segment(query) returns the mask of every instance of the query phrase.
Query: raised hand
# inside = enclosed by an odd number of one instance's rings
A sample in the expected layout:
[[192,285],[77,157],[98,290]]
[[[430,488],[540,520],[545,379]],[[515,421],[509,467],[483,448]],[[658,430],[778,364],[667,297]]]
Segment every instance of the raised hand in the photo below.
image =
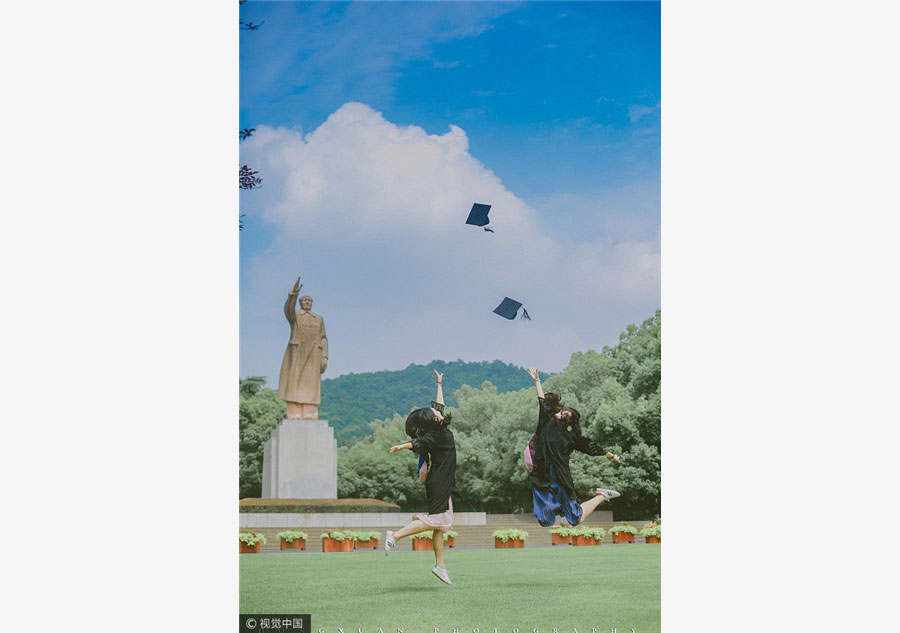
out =
[[438,372],[436,369],[432,369],[435,375],[436,381],[439,385],[442,382],[443,374]]
[[298,275],[298,278],[294,285],[292,292],[295,293],[299,293],[299,291],[302,287],[302,284],[300,284],[300,278]]
[[539,379],[539,372],[537,368],[535,367],[528,367],[527,371],[533,380],[538,381]]

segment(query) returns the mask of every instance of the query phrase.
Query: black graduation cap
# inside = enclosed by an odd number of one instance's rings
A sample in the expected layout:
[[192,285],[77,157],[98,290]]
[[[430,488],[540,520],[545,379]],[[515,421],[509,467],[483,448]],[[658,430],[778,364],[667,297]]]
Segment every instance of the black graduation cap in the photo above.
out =
[[[505,297],[501,303],[492,311],[495,313],[509,320],[514,320],[519,309],[523,304],[508,297]],[[523,307],[521,319],[523,319],[532,320],[526,311]]]
[[474,203],[466,221],[466,224],[482,227],[485,227],[484,230],[493,233],[494,231],[486,226],[490,222],[488,214],[492,206],[488,204]]

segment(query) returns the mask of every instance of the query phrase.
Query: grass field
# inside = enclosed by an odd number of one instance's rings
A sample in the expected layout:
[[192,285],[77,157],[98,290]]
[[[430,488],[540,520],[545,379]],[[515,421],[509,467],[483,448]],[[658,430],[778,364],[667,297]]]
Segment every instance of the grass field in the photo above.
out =
[[365,633],[395,633],[399,627],[405,633],[452,633],[471,633],[475,627],[482,633],[512,633],[515,626],[523,633],[553,633],[553,627],[559,632],[608,633],[615,628],[618,633],[655,633],[660,631],[660,546],[641,544],[603,545],[596,547],[538,547],[519,549],[445,549],[445,562],[453,584],[445,585],[429,572],[435,561],[431,552],[396,551],[386,558],[382,551],[359,551],[351,553],[300,553],[240,555],[240,613],[311,613],[312,631],[355,633],[360,629]]

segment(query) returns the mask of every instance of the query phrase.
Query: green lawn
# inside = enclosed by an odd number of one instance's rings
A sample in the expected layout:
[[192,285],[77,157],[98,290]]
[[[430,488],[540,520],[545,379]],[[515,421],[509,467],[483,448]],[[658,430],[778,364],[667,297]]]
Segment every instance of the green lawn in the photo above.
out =
[[595,547],[536,547],[517,550],[467,550],[445,549],[445,560],[453,585],[445,585],[429,572],[435,561],[431,552],[396,551],[386,558],[382,551],[359,551],[351,553],[300,553],[240,555],[240,612],[245,613],[311,613],[312,631],[356,633],[359,627],[366,633],[395,633],[399,627],[405,633],[450,633],[471,633],[476,626],[483,633],[512,633],[515,626],[523,633],[554,633],[572,633],[573,627],[580,633],[609,633],[614,627],[618,633],[652,633],[660,631],[660,545],[637,544],[605,545]]

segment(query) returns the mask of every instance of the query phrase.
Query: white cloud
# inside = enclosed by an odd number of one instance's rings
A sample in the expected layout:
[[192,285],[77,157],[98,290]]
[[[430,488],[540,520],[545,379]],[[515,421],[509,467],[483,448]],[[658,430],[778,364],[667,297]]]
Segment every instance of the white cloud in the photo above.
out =
[[651,114],[659,110],[661,105],[658,103],[654,106],[645,106],[633,104],[628,106],[628,115],[629,119],[632,123],[636,122],[642,118]]
[[[619,242],[607,236],[591,242],[576,233],[563,240],[550,236],[549,220],[505,188],[499,178],[470,154],[466,131],[454,125],[444,134],[428,134],[420,127],[395,125],[364,104],[348,102],[312,132],[262,126],[241,145],[241,159],[264,177],[263,189],[242,193],[242,212],[263,217],[277,228],[277,236],[267,251],[253,258],[242,273],[242,375],[263,374],[275,381],[288,330],[280,306],[298,273],[303,273],[304,290],[315,298],[313,310],[324,316],[333,354],[327,375],[398,367],[434,359],[502,360],[560,371],[572,352],[613,342],[625,324],[648,317],[659,304],[659,238]],[[505,295],[524,302],[534,320],[509,322],[490,312]],[[473,202],[491,203],[492,234],[463,223]]]

